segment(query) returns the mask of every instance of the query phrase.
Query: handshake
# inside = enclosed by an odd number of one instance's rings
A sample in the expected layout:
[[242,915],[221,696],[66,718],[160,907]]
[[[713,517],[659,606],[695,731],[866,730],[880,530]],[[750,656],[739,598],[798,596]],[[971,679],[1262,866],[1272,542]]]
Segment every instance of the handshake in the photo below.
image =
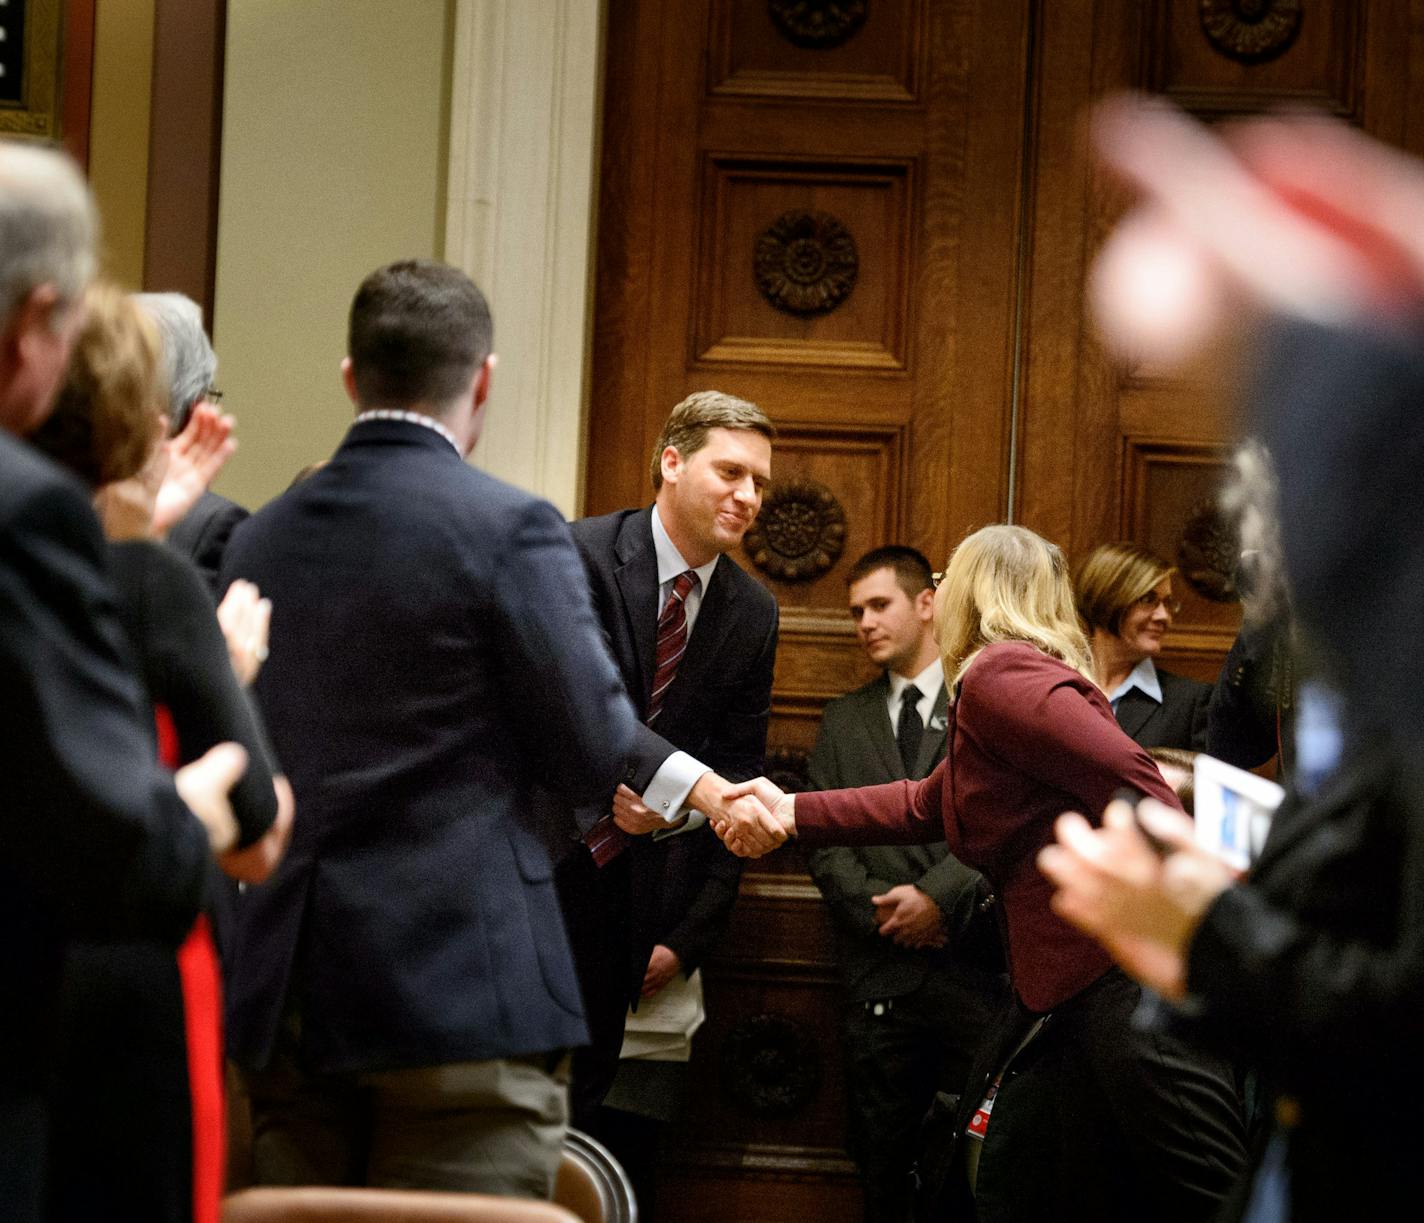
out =
[[[733,784],[711,771],[703,774],[689,794],[685,805],[703,813],[716,834],[730,852],[743,857],[760,857],[779,846],[795,833],[794,798],[765,777]],[[661,819],[644,805],[638,795],[626,786],[620,786],[613,799],[613,813],[616,824],[626,833],[638,835],[663,826]]]

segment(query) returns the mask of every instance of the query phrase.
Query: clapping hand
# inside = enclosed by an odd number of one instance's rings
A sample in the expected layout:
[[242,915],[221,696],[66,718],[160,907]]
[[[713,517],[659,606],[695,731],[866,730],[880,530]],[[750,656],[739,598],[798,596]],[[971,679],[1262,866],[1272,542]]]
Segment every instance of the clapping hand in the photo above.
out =
[[185,516],[211,484],[235,450],[237,443],[231,436],[234,425],[234,419],[207,402],[200,402],[193,410],[183,430],[166,444],[168,455],[167,470],[158,491],[153,513],[153,532],[161,538]]
[[267,657],[271,610],[271,601],[261,597],[258,588],[250,582],[239,579],[232,583],[217,610],[217,617],[224,636],[233,670],[240,684],[245,687],[251,684]]

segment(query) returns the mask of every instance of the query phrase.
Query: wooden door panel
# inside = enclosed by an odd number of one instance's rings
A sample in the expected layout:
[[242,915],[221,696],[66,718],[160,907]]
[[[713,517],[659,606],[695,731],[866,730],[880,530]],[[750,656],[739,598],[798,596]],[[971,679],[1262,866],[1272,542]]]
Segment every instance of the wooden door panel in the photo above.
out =
[[875,3],[844,3],[841,15],[826,11],[818,21],[812,5],[800,6],[809,11],[798,15],[796,3],[767,3],[763,0],[718,0],[713,6],[709,41],[711,66],[709,92],[719,96],[780,100],[914,103],[918,96],[925,41],[923,35],[928,0],[879,0]]
[[813,365],[838,369],[905,370],[913,164],[905,161],[830,164],[712,155],[704,163],[703,207],[692,366],[712,377],[728,365]]

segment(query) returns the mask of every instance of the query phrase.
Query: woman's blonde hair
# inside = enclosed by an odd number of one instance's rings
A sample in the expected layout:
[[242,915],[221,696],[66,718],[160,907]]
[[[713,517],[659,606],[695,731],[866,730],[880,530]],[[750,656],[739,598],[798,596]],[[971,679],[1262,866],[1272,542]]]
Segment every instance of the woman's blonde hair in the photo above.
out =
[[989,644],[1007,641],[1025,641],[1091,679],[1090,654],[1075,610],[1067,563],[1060,548],[1025,527],[993,524],[969,535],[953,553],[936,597],[934,622],[946,676],[952,676],[951,685],[955,690],[979,651]]
[[1135,602],[1155,589],[1160,582],[1174,572],[1174,567],[1151,550],[1134,543],[1122,542],[1099,545],[1078,566],[1075,582],[1077,610],[1089,635],[1097,628],[1116,636],[1120,631],[1125,615]]
[[83,296],[86,315],[53,413],[28,440],[96,489],[139,473],[147,463],[158,437],[158,422],[166,407],[158,336],[155,327],[131,297],[113,285],[95,284]]

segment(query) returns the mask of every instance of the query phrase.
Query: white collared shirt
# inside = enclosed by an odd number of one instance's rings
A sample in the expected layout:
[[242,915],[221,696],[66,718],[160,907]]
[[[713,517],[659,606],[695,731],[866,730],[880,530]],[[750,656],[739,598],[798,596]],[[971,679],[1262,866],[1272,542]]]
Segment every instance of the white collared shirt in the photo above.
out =
[[687,563],[671,540],[660,519],[658,509],[654,505],[651,515],[652,532],[657,560],[659,588],[658,611],[659,617],[669,597],[676,577],[690,570],[697,575],[698,581],[683,601],[687,633],[690,638],[705,590],[720,559],[720,553],[704,565],[694,568]]
[[[654,505],[651,516],[651,526],[657,560],[659,591],[656,614],[660,616],[676,577],[690,569],[697,575],[698,581],[683,601],[689,642],[704,594],[721,554],[704,565],[694,568],[687,563],[671,540]],[[661,764],[642,795],[644,803],[670,824],[681,818],[688,794],[701,776],[710,771],[707,766],[683,751],[676,751]],[[688,823],[677,831],[685,831],[697,827],[705,817],[690,811]],[[668,831],[654,832],[654,837],[669,835]]]
[[1108,696],[1111,707],[1115,713],[1119,702],[1131,689],[1136,688],[1160,705],[1163,699],[1160,681],[1152,658],[1148,656],[1143,658],[1128,675]]
[[942,659],[937,657],[914,678],[908,679],[893,672],[888,673],[890,690],[887,700],[887,708],[892,728],[898,726],[902,692],[912,682],[921,694],[917,705],[922,725],[926,727],[930,725],[936,699],[944,680]]
[[432,417],[420,413],[397,409],[370,409],[360,413],[353,423],[358,424],[374,421],[394,420],[418,425],[430,429],[443,437],[463,460],[464,454],[454,434],[444,425]]

